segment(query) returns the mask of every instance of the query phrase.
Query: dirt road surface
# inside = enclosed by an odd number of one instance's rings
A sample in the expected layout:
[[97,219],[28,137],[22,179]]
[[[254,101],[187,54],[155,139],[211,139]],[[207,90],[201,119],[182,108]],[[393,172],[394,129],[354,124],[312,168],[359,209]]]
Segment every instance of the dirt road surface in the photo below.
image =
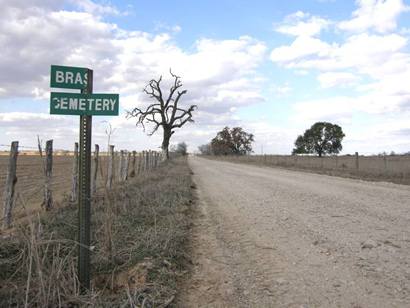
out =
[[183,289],[180,305],[186,307],[363,307],[410,307],[410,187],[387,183],[378,183],[270,168],[266,168],[208,160],[192,156],[190,163],[198,190],[200,213],[194,226],[193,255],[194,264],[192,276]]

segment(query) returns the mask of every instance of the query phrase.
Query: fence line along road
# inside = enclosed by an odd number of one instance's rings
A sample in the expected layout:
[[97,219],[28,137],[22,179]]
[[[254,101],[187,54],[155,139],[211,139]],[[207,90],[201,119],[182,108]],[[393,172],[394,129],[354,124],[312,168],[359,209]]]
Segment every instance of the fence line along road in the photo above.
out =
[[363,156],[356,152],[355,155],[327,156],[320,157],[316,156],[290,155],[242,155],[210,156],[217,159],[235,162],[250,163],[259,164],[269,166],[276,166],[288,168],[296,168],[322,171],[333,171],[337,174],[341,174],[345,173],[355,175],[394,180],[403,183],[410,184],[410,155],[394,155],[372,156]]
[[[44,155],[39,155],[39,148],[36,152],[24,153],[19,153],[20,148],[28,148],[20,146],[16,140],[11,145],[9,155],[0,155],[0,196],[3,206],[2,225],[5,229],[11,226],[13,218],[16,219],[37,210],[43,205],[45,209],[51,209],[54,203],[58,203],[67,198],[72,204],[78,201],[78,144],[74,143],[74,152],[65,151],[66,155],[57,154],[53,150],[53,141],[48,140]],[[154,169],[158,166],[162,158],[160,153],[153,151],[146,151],[140,152],[124,150],[115,152],[115,146],[111,144],[109,153],[100,153],[100,148],[96,143],[92,165],[92,191],[93,195],[99,188],[105,187],[109,189],[116,183],[122,182]],[[23,209],[23,203],[27,208]]]

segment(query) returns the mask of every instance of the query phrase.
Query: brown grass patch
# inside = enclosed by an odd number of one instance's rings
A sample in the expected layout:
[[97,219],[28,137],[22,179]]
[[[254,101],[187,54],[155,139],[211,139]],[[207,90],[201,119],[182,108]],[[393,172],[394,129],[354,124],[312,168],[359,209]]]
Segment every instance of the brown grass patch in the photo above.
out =
[[92,292],[80,297],[76,270],[77,244],[77,212],[74,206],[65,206],[32,218],[28,224],[20,224],[12,234],[3,234],[0,240],[0,306],[30,306],[53,307],[82,306],[107,306],[111,307],[136,306],[155,307],[170,303],[176,294],[177,286],[177,278],[184,270],[190,223],[189,215],[193,197],[191,175],[185,158],[179,158],[164,164],[158,169],[117,185],[109,192],[100,191],[92,203]]

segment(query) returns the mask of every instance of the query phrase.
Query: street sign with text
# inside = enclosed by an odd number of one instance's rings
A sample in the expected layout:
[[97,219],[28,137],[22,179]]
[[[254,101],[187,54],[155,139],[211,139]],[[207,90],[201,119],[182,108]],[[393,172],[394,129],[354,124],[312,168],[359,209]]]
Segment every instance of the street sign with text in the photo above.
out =
[[70,93],[52,92],[50,98],[50,114],[75,115],[117,116],[119,112],[119,94],[88,94]]
[[51,92],[50,99],[50,114],[71,115],[80,115],[79,143],[80,147],[79,153],[78,170],[79,174],[78,181],[78,276],[81,294],[85,294],[90,288],[90,270],[91,264],[90,260],[91,220],[91,192],[90,188],[91,180],[91,152],[92,130],[92,115],[109,116],[117,116],[119,113],[119,94],[93,94],[93,70],[85,68],[52,65],[51,70],[50,87],[55,88],[80,89],[82,93],[73,93]]
[[84,89],[87,87],[87,83],[88,69],[86,68],[75,67],[65,66],[51,65],[51,71],[50,86],[53,88],[59,88],[80,89]]

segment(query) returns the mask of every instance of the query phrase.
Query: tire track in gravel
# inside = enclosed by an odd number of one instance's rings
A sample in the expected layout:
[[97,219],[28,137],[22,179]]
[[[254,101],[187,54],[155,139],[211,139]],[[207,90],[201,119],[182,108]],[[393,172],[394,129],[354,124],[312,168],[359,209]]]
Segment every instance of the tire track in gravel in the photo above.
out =
[[410,187],[387,183],[375,183],[279,169],[250,166],[217,161],[195,157],[189,159],[199,193],[199,215],[194,229],[193,248],[194,267],[192,277],[182,290],[181,306],[192,307],[202,306],[217,307],[410,307]]

